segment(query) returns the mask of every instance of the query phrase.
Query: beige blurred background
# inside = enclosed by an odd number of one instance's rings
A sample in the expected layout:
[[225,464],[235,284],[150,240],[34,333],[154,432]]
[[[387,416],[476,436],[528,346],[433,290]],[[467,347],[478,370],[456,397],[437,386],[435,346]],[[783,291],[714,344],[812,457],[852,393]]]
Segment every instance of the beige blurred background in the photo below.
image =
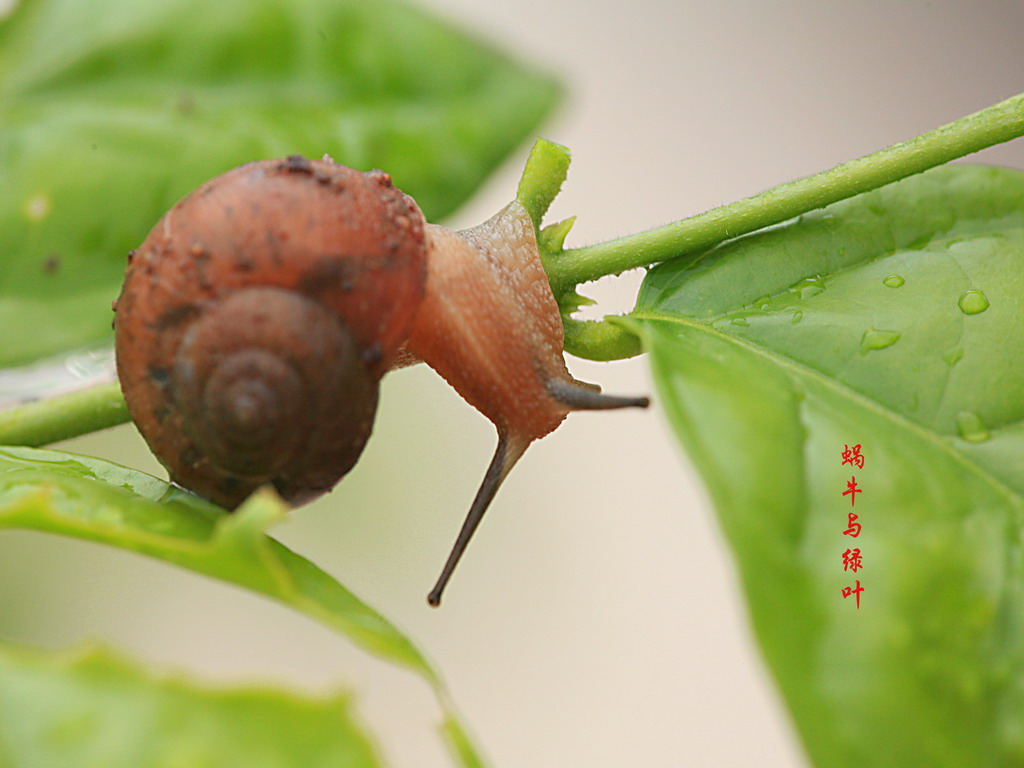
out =
[[[416,368],[387,377],[376,432],[360,465],[331,496],[299,511],[276,531],[281,540],[331,572],[410,634],[440,668],[479,742],[495,767],[804,766],[801,749],[751,637],[732,564],[699,481],[669,432],[657,404],[648,412],[574,414],[559,431],[532,447],[499,495],[438,611],[427,608],[424,597],[436,577],[494,448],[493,428],[428,370]],[[1024,90],[1024,5],[1014,0],[867,2],[603,2],[532,0],[427,0],[439,12],[561,74],[570,95],[542,134],[572,147],[575,163],[552,217],[580,215],[569,244],[597,241],[665,222],[828,167],[939,125]],[[431,731],[436,715],[430,694],[415,677],[374,661],[309,621],[255,597],[126,553],[35,534],[0,534],[0,636],[17,642],[58,647],[96,638],[156,664],[219,681],[259,679],[315,690],[351,688],[393,766],[422,768],[451,765]],[[68,442],[65,447],[157,472],[157,466],[131,427]],[[614,364],[570,362],[573,373],[616,394],[652,391],[643,358]],[[466,227],[489,216],[513,196],[527,146],[449,223]],[[640,278],[628,275],[590,290],[607,312],[628,310]],[[1024,167],[1024,141],[984,153],[988,162]]]

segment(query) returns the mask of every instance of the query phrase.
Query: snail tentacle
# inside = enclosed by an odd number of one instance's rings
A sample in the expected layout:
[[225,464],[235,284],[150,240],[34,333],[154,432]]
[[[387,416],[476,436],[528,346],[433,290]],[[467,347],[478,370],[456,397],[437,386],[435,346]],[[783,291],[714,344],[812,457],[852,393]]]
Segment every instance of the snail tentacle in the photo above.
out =
[[522,456],[531,440],[515,439],[506,432],[499,432],[498,445],[456,540],[439,577],[427,600],[431,606],[436,607],[440,605],[443,592],[496,493],[511,470]]

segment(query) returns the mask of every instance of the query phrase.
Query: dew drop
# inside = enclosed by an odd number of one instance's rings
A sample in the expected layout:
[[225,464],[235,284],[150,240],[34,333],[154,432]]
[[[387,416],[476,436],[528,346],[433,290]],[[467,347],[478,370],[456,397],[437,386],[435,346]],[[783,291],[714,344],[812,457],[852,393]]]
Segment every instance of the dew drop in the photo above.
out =
[[961,411],[957,416],[957,427],[960,437],[964,440],[970,442],[984,442],[990,438],[990,433],[986,425],[980,416],[976,413],[972,411]]
[[795,324],[801,322],[803,315],[803,311],[797,310],[793,315],[791,319],[791,323]]
[[746,318],[738,317],[731,320],[731,325],[737,326],[746,327],[750,325]]
[[888,330],[880,330],[872,329],[865,332],[862,338],[860,349],[861,354],[866,354],[871,351],[881,350],[893,345],[902,337],[899,332]]
[[755,300],[754,305],[758,310],[763,310],[767,309],[770,303],[770,296],[766,295]]
[[955,366],[964,356],[964,350],[961,348],[954,348],[949,350],[942,355],[943,360],[951,367]]
[[979,290],[972,289],[961,295],[958,301],[958,305],[961,311],[966,314],[971,315],[979,314],[985,311],[991,305],[983,292]]
[[790,291],[797,294],[802,299],[807,298],[819,294],[825,290],[824,279],[819,275],[805,278],[790,287]]
[[899,275],[890,275],[882,281],[885,286],[892,288],[898,288],[904,285],[905,281],[903,277]]

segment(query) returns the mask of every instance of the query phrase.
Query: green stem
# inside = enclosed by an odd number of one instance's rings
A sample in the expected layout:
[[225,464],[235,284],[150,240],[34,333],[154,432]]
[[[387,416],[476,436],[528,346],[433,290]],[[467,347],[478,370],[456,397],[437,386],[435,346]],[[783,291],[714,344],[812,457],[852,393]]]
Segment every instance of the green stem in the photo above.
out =
[[113,383],[98,386],[72,393],[0,411],[0,444],[10,445],[41,446],[127,422],[130,418],[118,384]]
[[609,319],[597,321],[583,321],[568,317],[563,317],[565,350],[577,357],[598,361],[610,361],[624,359],[636,356],[643,352],[639,336],[617,324],[620,320],[613,316]]
[[812,176],[785,183],[754,196],[648,231],[589,246],[567,250],[546,264],[556,295],[574,285],[680,256],[794,217],[901,179],[977,151],[1024,135],[1024,93],[919,136]]

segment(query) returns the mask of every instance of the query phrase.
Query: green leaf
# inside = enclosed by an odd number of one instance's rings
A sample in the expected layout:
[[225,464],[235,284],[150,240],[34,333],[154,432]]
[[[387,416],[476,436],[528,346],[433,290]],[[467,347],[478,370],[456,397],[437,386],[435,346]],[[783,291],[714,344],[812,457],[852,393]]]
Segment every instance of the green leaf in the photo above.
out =
[[[97,542],[153,557],[270,597],[330,627],[369,652],[415,671],[433,687],[446,714],[444,732],[462,732],[440,679],[416,647],[390,623],[318,567],[265,534],[268,527],[281,520],[288,508],[269,491],[257,493],[232,514],[151,476],[98,459],[63,452],[19,447],[4,447],[0,449],[0,528],[32,529]],[[474,755],[468,742],[458,744],[460,753]]]
[[[1024,491],[1024,173],[1007,169],[959,166],[935,169],[698,255],[654,268],[645,281],[635,314],[667,415],[706,483],[738,564],[755,631],[816,766],[1015,766],[1024,764],[1024,555],[1021,545]],[[865,467],[841,464],[844,447],[861,444]],[[842,555],[848,548],[861,549],[863,569],[844,572]],[[858,514],[863,532],[856,540],[844,534],[850,512]],[[862,585],[860,610],[842,588]],[[860,495],[842,495],[855,476]]]
[[247,161],[297,153],[318,157],[328,152],[338,161],[360,169],[383,167],[432,219],[447,214],[465,199],[491,169],[530,133],[558,96],[552,80],[419,10],[396,0],[271,0],[255,3],[244,0],[23,0],[0,26],[0,324],[0,367],[18,364],[110,337],[110,301],[116,296],[127,254],[176,200],[209,178]]
[[[567,147],[544,139],[538,139],[532,148],[519,182],[516,197],[529,214],[535,228],[539,234],[543,219],[551,204],[557,196],[566,178],[572,155]],[[561,236],[562,242],[573,224],[561,222],[565,232]]]
[[259,592],[291,606],[332,627],[373,653],[431,676],[427,664],[411,644],[384,619],[322,571],[265,534],[267,527],[283,519],[288,508],[269,492],[255,496],[234,514],[228,514],[219,508],[148,475],[97,459],[55,451],[8,447],[0,449],[0,528],[25,528],[73,536],[148,555]]
[[96,650],[54,655],[0,647],[0,763],[7,768],[141,768],[244,766],[251,768],[371,768],[382,764],[359,724],[354,720],[347,696],[312,699],[269,688],[221,689],[202,688],[181,679],[153,677],[110,653]]

